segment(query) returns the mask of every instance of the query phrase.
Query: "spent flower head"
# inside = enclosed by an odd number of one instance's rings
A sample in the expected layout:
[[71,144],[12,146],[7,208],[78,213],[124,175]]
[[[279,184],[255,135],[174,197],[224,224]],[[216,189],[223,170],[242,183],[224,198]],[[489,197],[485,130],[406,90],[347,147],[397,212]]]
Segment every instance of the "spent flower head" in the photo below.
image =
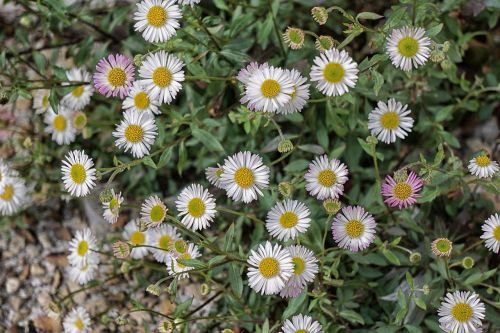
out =
[[300,29],[298,28],[288,27],[284,34],[283,35],[283,40],[288,44],[291,49],[300,49],[303,47],[304,43],[304,32]]
[[326,8],[324,7],[313,7],[311,11],[311,14],[313,18],[318,24],[323,25],[327,22],[328,18],[328,12]]
[[335,45],[335,41],[332,37],[324,35],[321,35],[316,39],[315,44],[316,49],[320,51],[325,51],[330,49],[334,47]]

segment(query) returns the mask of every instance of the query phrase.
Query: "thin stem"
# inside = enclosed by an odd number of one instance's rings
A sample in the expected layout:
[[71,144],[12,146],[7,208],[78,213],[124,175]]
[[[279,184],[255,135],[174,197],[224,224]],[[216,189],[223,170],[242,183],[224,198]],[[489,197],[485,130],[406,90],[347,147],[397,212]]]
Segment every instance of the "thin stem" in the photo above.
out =
[[273,12],[272,5],[272,0],[268,0],[268,5],[270,13],[272,17],[273,24],[273,28],[275,32],[277,38],[279,42],[280,48],[281,51],[284,58],[284,63],[286,63],[288,55],[284,44],[283,38],[282,38],[280,30]]
[[247,218],[255,222],[263,224],[265,223],[261,220],[255,217],[256,216],[249,215],[243,212],[239,212],[228,208],[222,207],[218,206],[220,207],[216,207],[216,210],[222,212],[231,214]]

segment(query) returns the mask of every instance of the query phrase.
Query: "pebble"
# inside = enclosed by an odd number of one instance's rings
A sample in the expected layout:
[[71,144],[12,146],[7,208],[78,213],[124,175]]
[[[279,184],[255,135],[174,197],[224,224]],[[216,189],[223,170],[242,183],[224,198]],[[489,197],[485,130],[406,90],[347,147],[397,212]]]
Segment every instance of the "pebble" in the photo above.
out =
[[8,294],[12,294],[18,290],[20,286],[20,282],[19,279],[12,277],[11,277],[7,279],[6,284],[6,290]]

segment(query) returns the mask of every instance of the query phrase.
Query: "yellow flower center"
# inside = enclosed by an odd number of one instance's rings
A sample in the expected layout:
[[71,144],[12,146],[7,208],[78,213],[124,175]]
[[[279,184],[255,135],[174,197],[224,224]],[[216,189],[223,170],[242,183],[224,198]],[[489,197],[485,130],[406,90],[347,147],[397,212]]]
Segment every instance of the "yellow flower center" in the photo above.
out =
[[298,222],[298,215],[293,212],[289,212],[289,211],[282,214],[279,221],[280,225],[284,228],[291,228],[295,226]]
[[143,232],[138,231],[134,231],[131,236],[130,238],[130,242],[134,245],[140,245],[144,244],[145,240],[145,236]]
[[158,67],[158,68],[154,70],[152,79],[153,79],[154,84],[162,88],[169,86],[173,78],[173,76],[171,72],[168,68],[164,67]]
[[275,80],[271,79],[267,79],[262,83],[261,87],[261,91],[264,97],[268,98],[272,98],[276,97],[279,93],[281,89],[281,87],[279,83]]
[[392,130],[397,128],[400,122],[400,118],[398,114],[396,112],[390,111],[383,114],[380,119],[381,126],[385,129],[387,129]]
[[126,79],[126,74],[124,70],[120,68],[116,67],[111,69],[108,73],[108,81],[112,87],[121,87],[125,85]]
[[146,92],[140,92],[135,95],[134,100],[135,107],[141,110],[143,110],[149,107],[150,103],[149,98]]
[[65,130],[66,128],[66,119],[61,115],[56,115],[54,119],[53,120],[53,126],[56,131],[61,132]]
[[144,135],[144,131],[139,125],[131,124],[130,123],[125,130],[124,137],[125,135],[126,140],[133,143],[137,143],[142,141]]
[[159,247],[162,249],[168,249],[171,241],[172,240],[170,236],[168,235],[162,235],[159,240],[158,243]]
[[205,205],[202,199],[200,198],[194,198],[189,201],[188,206],[188,211],[191,216],[195,218],[200,218],[205,212]]
[[160,205],[156,205],[152,207],[150,213],[150,220],[156,223],[162,222],[165,216],[165,209]]
[[254,176],[253,171],[246,167],[242,167],[235,171],[234,180],[237,185],[243,188],[247,188],[251,187],[254,183]]
[[496,227],[493,232],[493,237],[494,237],[496,241],[500,241],[500,225],[496,226]]
[[468,321],[472,318],[473,314],[473,310],[471,306],[469,304],[463,303],[458,303],[453,306],[451,313],[454,319],[458,321],[463,323]]
[[304,329],[298,329],[300,330],[296,330],[295,333],[309,333],[309,331]]
[[345,231],[347,235],[351,238],[359,238],[363,233],[365,228],[363,224],[358,220],[351,220],[345,224]]
[[84,240],[82,240],[78,243],[77,250],[77,254],[80,256],[84,256],[88,251],[88,242]]
[[278,275],[279,271],[279,263],[275,258],[267,257],[263,259],[262,259],[259,265],[259,270],[262,275],[266,278],[268,279]]
[[5,201],[10,201],[12,198],[14,193],[14,189],[13,185],[9,184],[5,186],[4,189],[3,193],[0,196],[0,198]]
[[166,10],[163,7],[159,6],[154,6],[149,9],[149,10],[147,14],[147,20],[149,25],[156,27],[160,27],[164,25],[168,17]]
[[116,209],[114,208],[119,209],[119,202],[117,198],[115,197],[113,197],[109,203],[109,208],[112,212],[113,211]]
[[337,63],[328,63],[325,67],[323,71],[323,73],[324,79],[330,83],[338,83],[342,81],[345,75],[345,71],[342,65]]
[[79,318],[78,317],[75,321],[75,326],[78,330],[82,330],[84,329],[84,325],[83,321]]
[[[187,260],[191,259],[191,255],[189,253],[185,253],[179,258],[183,260]],[[186,266],[180,262],[178,262],[178,266],[181,268],[185,268]]]
[[491,161],[489,157],[485,155],[480,155],[475,158],[476,164],[480,167],[486,167],[490,165],[491,163]]
[[294,100],[297,96],[297,87],[298,86],[294,85],[292,93],[290,95],[292,100]]
[[42,107],[46,108],[47,107],[49,106],[49,97],[48,95],[44,95],[42,98]]
[[329,187],[333,186],[336,182],[336,177],[337,179],[335,172],[329,169],[327,169],[319,172],[318,176],[318,180],[319,184],[325,187]]
[[295,275],[299,275],[303,273],[305,269],[305,261],[300,257],[293,257],[292,259],[294,266],[294,273]]
[[393,194],[396,198],[400,200],[404,200],[409,199],[413,192],[411,186],[405,182],[399,182],[394,186],[393,190]]
[[412,37],[403,37],[398,43],[398,49],[400,54],[405,57],[410,58],[416,55],[418,51],[419,47],[417,40]]
[[70,176],[73,182],[77,184],[83,184],[87,177],[85,169],[83,165],[78,163],[76,163],[71,166],[70,172]]
[[174,247],[177,252],[180,253],[185,253],[186,251],[187,250],[185,241],[181,240],[176,240],[174,243]]
[[79,97],[83,94],[84,90],[84,86],[79,86],[74,89],[73,88],[72,95],[75,97]]

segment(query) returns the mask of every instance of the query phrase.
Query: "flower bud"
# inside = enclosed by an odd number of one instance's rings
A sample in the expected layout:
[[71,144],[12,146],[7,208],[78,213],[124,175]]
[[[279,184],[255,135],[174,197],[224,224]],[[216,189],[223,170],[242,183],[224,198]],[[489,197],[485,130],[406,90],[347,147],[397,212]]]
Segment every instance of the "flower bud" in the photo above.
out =
[[342,204],[339,200],[333,199],[328,199],[323,202],[323,206],[328,215],[334,215],[341,209],[342,205]]
[[319,36],[316,40],[315,45],[317,50],[321,51],[325,51],[330,49],[334,47],[335,43],[334,39],[332,37],[323,35],[324,36]]
[[283,140],[279,143],[277,148],[278,152],[282,153],[286,153],[292,151],[294,147],[292,142],[291,141],[291,140],[286,139],[284,140]]
[[470,269],[474,266],[475,262],[473,258],[469,256],[462,258],[462,265],[464,269]]
[[366,142],[370,145],[374,145],[374,146],[378,144],[378,139],[374,136],[371,135],[366,138]]
[[200,292],[202,296],[205,296],[209,294],[211,290],[211,289],[209,285],[205,283],[203,283],[200,287]]
[[32,141],[30,137],[26,137],[24,141],[23,142],[23,147],[26,149],[31,149],[32,147]]
[[80,111],[76,113],[73,118],[73,123],[74,127],[78,130],[81,130],[86,126],[87,122],[87,118],[84,112]]
[[313,7],[311,11],[311,14],[313,18],[318,24],[323,25],[327,22],[328,18],[328,12],[326,8],[322,7]]
[[147,292],[155,296],[159,296],[161,293],[161,287],[155,284],[150,284],[146,289]]
[[226,329],[223,330],[222,333],[233,333],[235,332],[231,329],[226,328]]
[[430,54],[430,60],[435,63],[439,63],[443,61],[445,59],[445,55],[443,51],[435,49]]
[[443,70],[447,71],[451,69],[453,64],[449,59],[446,59],[442,61],[441,64],[440,64]]
[[140,54],[136,54],[133,59],[133,61],[135,65],[135,66],[140,67],[142,64],[142,55]]
[[421,260],[421,254],[418,252],[413,252],[409,255],[409,259],[410,263],[414,264],[414,265],[418,264]]
[[442,51],[446,53],[447,52],[449,51],[451,44],[449,41],[445,41],[443,44],[442,49]]
[[300,49],[303,47],[304,43],[304,33],[301,29],[297,28],[288,27],[284,34],[283,35],[283,40],[288,44],[291,49]]
[[123,241],[118,241],[112,244],[114,245],[112,245],[114,256],[119,259],[123,259],[127,258],[130,254],[130,248],[129,244]]
[[105,203],[110,202],[113,198],[113,194],[111,190],[109,189],[105,189],[99,194],[99,198],[101,202],[101,203]]
[[124,274],[128,274],[130,270],[130,263],[125,261],[121,264],[120,271]]
[[127,324],[128,322],[128,320],[124,317],[126,316],[118,316],[115,320],[116,324],[119,326],[123,326]]
[[158,326],[158,331],[161,333],[172,333],[173,331],[173,324],[171,321],[167,320],[162,320]]
[[292,195],[294,188],[292,184],[288,182],[282,182],[278,184],[278,189],[281,195],[286,198],[290,197]]
[[425,294],[423,295],[427,295],[429,294],[431,290],[429,286],[426,283],[424,286],[423,284],[422,291]]

